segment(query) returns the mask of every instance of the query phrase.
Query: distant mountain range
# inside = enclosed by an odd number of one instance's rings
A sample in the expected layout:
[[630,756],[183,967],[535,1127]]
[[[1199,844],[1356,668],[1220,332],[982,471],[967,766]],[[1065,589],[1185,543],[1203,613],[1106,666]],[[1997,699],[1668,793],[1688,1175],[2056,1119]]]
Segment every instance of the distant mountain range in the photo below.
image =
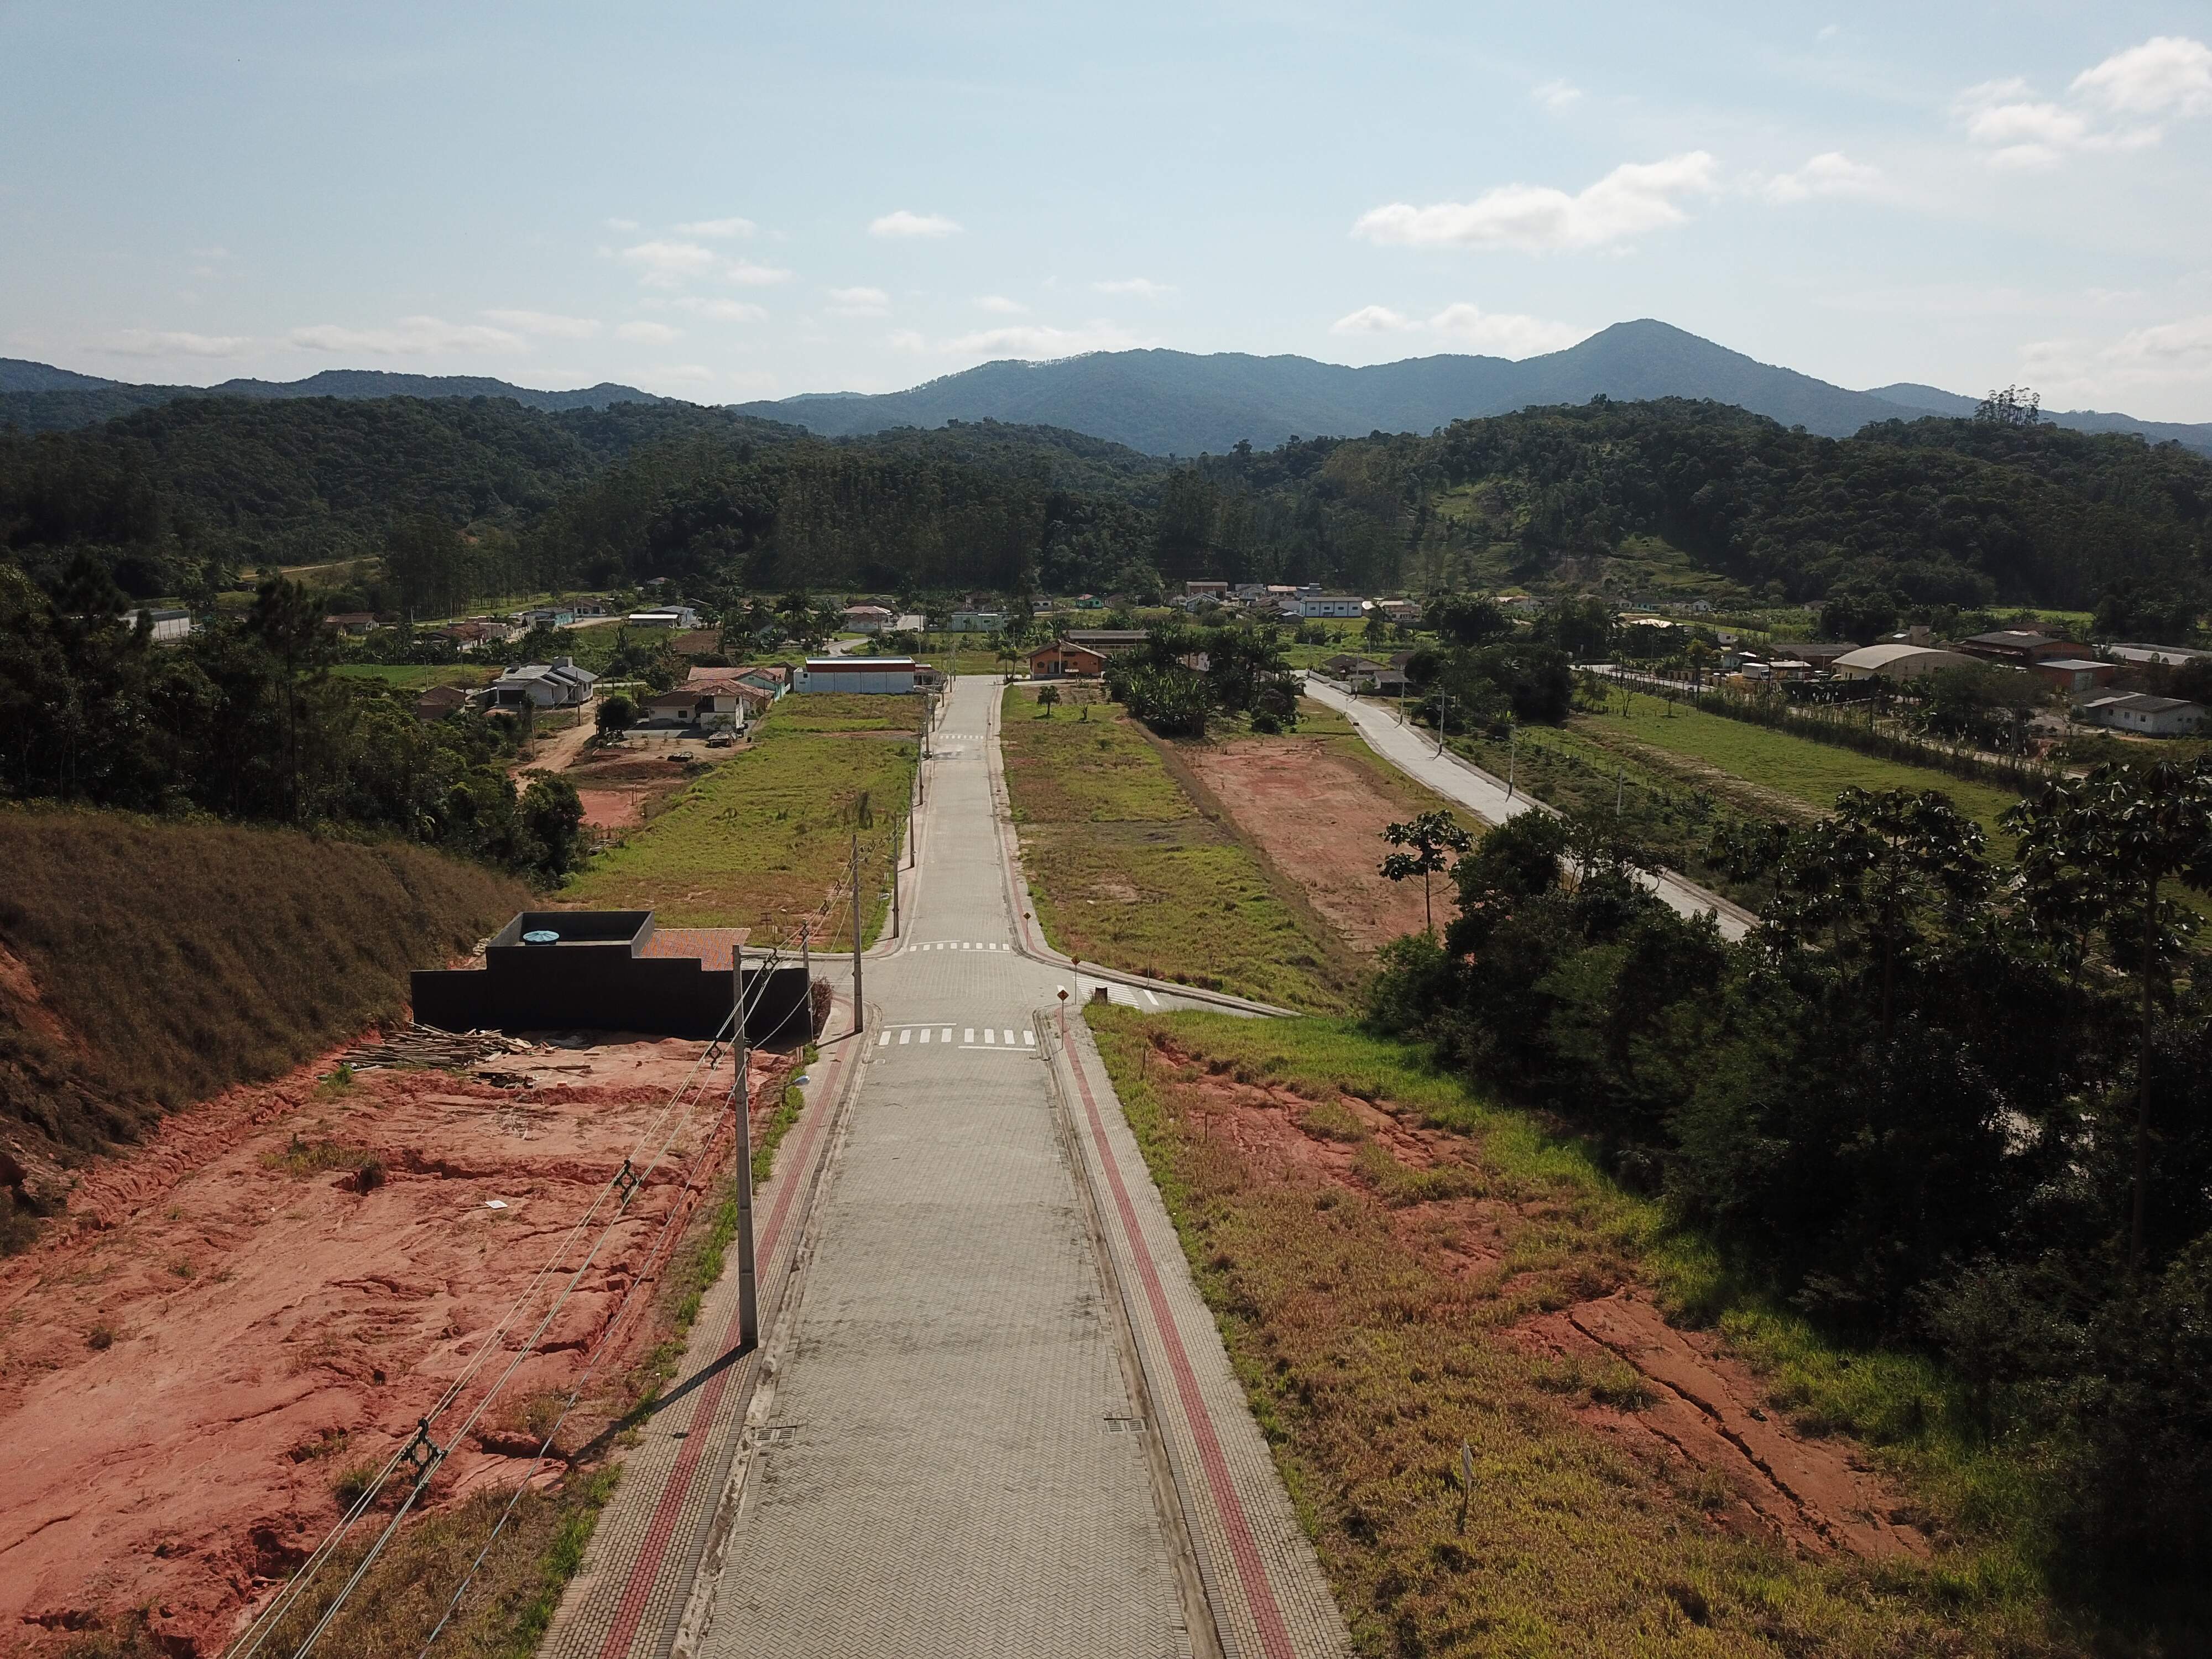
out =
[[[1292,356],[1200,355],[1159,349],[1094,353],[1050,362],[999,361],[891,394],[814,393],[736,405],[735,413],[795,424],[832,437],[983,420],[1066,428],[1162,456],[1225,453],[1242,440],[1268,449],[1292,436],[1363,436],[1374,430],[1427,432],[1452,421],[1607,395],[1624,401],[1673,397],[1728,403],[1826,436],[1848,436],[1872,422],[1972,413],[1977,398],[1907,382],[1856,392],[1751,358],[1663,323],[1648,319],[1615,325],[1567,349],[1524,360],[1449,354],[1355,368]],[[544,411],[670,400],[614,383],[570,392],[540,392],[489,379],[332,369],[293,383],[236,379],[210,388],[134,386],[20,360],[0,359],[0,421],[37,430],[83,425],[181,396],[506,398]],[[2045,411],[2055,424],[2089,431],[2134,432],[2212,454],[2212,423],[2158,422],[2101,411]]]
[[[810,394],[738,405],[738,411],[836,436],[981,418],[1071,428],[1155,453],[1224,453],[1242,439],[1267,449],[1291,436],[1365,435],[1373,430],[1426,432],[1455,419],[1500,414],[1534,405],[1584,402],[1599,393],[1626,400],[1678,397],[1727,402],[1826,436],[1848,436],[1873,421],[1972,413],[1978,399],[1909,383],[1859,392],[1751,358],[1663,323],[1648,319],[1615,325],[1566,349],[1524,360],[1449,354],[1356,368],[1298,357],[1139,350],[1092,354],[1051,362],[996,362],[894,394]],[[2047,415],[2057,424],[2090,430],[2137,431],[2212,453],[2212,422],[2187,426],[2084,411]]]
[[422,398],[505,398],[540,410],[556,411],[629,402],[656,403],[671,401],[629,386],[608,383],[574,391],[540,391],[485,377],[439,376],[349,369],[327,370],[291,383],[238,378],[210,386],[140,385],[107,380],[26,360],[0,358],[0,426],[12,422],[31,430],[66,428],[104,421],[143,407],[188,397],[234,397],[264,400],[323,397],[360,400],[402,396]]

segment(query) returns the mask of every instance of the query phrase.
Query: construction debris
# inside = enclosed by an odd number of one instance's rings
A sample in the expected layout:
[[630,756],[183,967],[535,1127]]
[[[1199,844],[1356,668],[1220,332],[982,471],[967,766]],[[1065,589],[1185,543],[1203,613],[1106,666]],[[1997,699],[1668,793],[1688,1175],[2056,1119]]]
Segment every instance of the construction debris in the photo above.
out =
[[529,1054],[551,1052],[545,1046],[494,1031],[475,1030],[458,1034],[421,1024],[411,1024],[374,1042],[361,1044],[341,1056],[341,1062],[356,1071],[390,1066],[461,1070],[495,1055]]

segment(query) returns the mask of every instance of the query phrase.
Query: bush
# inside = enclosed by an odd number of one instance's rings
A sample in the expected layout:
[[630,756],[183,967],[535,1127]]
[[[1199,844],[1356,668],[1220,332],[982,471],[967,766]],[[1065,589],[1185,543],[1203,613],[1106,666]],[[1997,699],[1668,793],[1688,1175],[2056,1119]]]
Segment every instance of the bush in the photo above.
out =
[[626,694],[614,693],[598,700],[595,715],[596,728],[603,734],[613,734],[627,729],[637,718],[636,706]]

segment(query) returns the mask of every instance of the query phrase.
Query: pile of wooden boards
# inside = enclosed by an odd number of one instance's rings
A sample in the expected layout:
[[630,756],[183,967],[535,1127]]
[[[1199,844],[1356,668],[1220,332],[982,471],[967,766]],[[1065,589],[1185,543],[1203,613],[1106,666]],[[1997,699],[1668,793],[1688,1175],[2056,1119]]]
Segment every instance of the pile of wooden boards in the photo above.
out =
[[341,1062],[356,1071],[390,1066],[408,1066],[450,1070],[459,1070],[495,1055],[549,1052],[544,1046],[491,1031],[451,1032],[422,1024],[412,1024],[376,1042],[359,1045],[341,1057]]

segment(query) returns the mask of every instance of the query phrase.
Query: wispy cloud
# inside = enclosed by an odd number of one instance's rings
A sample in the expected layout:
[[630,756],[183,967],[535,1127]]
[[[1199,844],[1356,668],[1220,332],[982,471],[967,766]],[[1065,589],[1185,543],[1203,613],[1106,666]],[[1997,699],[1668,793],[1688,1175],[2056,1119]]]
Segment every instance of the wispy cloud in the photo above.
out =
[[975,331],[943,341],[937,349],[946,353],[1037,359],[1060,358],[1097,351],[1127,349],[1146,343],[1115,322],[1096,319],[1068,329],[1040,324],[1018,325]]
[[1546,320],[1525,314],[1487,313],[1471,301],[1450,304],[1424,320],[1379,304],[1364,307],[1335,320],[1328,331],[1342,337],[1425,333],[1487,353],[1517,358],[1563,349],[1585,336],[1587,331],[1563,323]]
[[749,322],[765,320],[769,313],[763,307],[747,301],[687,295],[665,302],[694,315],[714,320]]
[[1143,276],[1100,281],[1092,284],[1094,290],[1103,294],[1134,296],[1151,301],[1162,299],[1178,292],[1176,285],[1154,282]]
[[963,228],[956,221],[941,215],[916,213],[902,209],[875,218],[868,226],[868,234],[874,237],[896,239],[941,238],[957,234]]
[[624,217],[608,217],[602,222],[606,228],[621,233],[634,233],[641,228],[638,221]]
[[2136,115],[2198,114],[2212,107],[2212,50],[2201,41],[2184,37],[2160,36],[2111,57],[2076,76],[2070,89],[2118,112]]
[[2166,392],[2197,404],[2212,387],[2212,314],[2200,314],[2130,331],[2103,344],[2073,337],[2032,341],[2021,348],[2021,368],[2046,392],[2063,391],[2084,399],[2109,403],[2125,397]]
[[888,314],[890,296],[884,290],[875,287],[856,286],[829,289],[827,293],[831,303],[827,308],[831,314],[847,317],[875,317]]
[[524,335],[566,339],[586,339],[597,336],[602,325],[595,319],[523,309],[489,309],[481,313],[492,322]]
[[682,337],[682,331],[667,325],[645,320],[631,320],[618,325],[615,331],[617,337],[628,342],[656,344],[669,344]]
[[1540,84],[1533,88],[1530,94],[1532,100],[1553,113],[1563,113],[1580,101],[1584,95],[1582,90],[1564,79],[1553,79]]
[[720,273],[729,281],[740,286],[758,287],[778,285],[789,280],[793,273],[787,268],[767,265],[742,258],[731,261]]
[[1029,308],[1018,301],[1004,295],[990,295],[977,296],[974,302],[977,307],[987,312],[1005,315],[1025,315]]
[[480,325],[451,324],[432,316],[420,315],[399,319],[392,327],[364,329],[327,324],[294,328],[286,337],[289,343],[303,349],[339,354],[379,356],[405,356],[448,353],[514,352],[527,349],[526,340],[512,331]]
[[739,216],[697,221],[678,224],[675,228],[677,234],[687,237],[726,240],[754,235],[758,228],[754,222]]
[[220,358],[238,356],[252,349],[256,342],[250,337],[216,336],[181,331],[156,331],[131,329],[121,331],[93,348],[105,354],[137,357],[153,358],[179,356]]
[[1879,194],[1884,187],[1884,176],[1878,167],[1853,161],[1841,152],[1826,152],[1812,157],[1796,171],[1765,179],[1757,188],[1768,200],[1783,204],[1799,203],[1817,197],[1866,197]]
[[696,243],[657,240],[637,244],[620,251],[619,259],[639,271],[641,282],[649,286],[676,287],[686,281],[711,274],[721,261],[716,252]]
[[1600,247],[1686,221],[1679,199],[1714,191],[1716,162],[1708,152],[1693,151],[1651,163],[1624,164],[1577,193],[1518,183],[1493,188],[1468,203],[1447,202],[1419,207],[1401,203],[1378,207],[1360,216],[1352,234],[1382,245],[1547,252]]

